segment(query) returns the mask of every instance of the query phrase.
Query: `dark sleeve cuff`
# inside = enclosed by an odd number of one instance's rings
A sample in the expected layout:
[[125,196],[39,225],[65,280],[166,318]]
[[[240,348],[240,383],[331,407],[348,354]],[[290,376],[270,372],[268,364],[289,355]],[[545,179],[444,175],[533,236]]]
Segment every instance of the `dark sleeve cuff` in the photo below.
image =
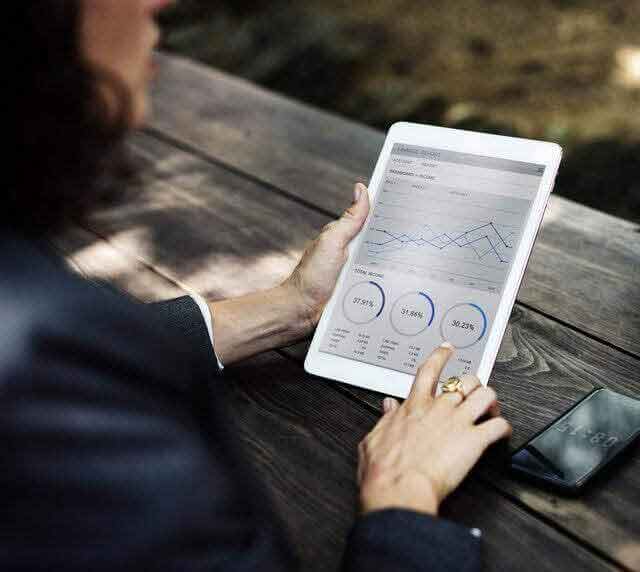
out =
[[148,305],[168,327],[187,340],[190,346],[198,355],[200,360],[210,368],[213,376],[221,373],[216,360],[206,323],[199,306],[191,296],[183,296],[176,299],[154,303]]
[[478,572],[481,567],[481,543],[478,532],[476,536],[471,530],[450,521],[411,511],[396,509],[389,509],[371,513],[358,519],[350,535],[344,558],[344,572],[362,572],[370,570],[408,572],[452,572]]

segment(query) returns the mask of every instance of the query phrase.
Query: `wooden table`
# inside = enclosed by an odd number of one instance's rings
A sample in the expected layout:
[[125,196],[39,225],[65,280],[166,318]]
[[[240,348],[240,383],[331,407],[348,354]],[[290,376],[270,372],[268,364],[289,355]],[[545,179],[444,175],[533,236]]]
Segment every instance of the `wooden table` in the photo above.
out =
[[[306,242],[350,203],[353,181],[370,176],[384,137],[382,133],[266,91],[251,84],[179,59],[163,56],[164,68],[153,97],[155,119],[131,144],[145,162],[143,181],[130,200],[98,213],[87,227],[74,229],[57,241],[81,272],[109,280],[142,300],[164,299],[191,289],[217,299],[275,285],[291,271]],[[640,236],[638,226],[554,196],[540,234],[490,382],[499,394],[504,414],[514,425],[513,446],[517,446],[594,387],[604,386],[640,397]],[[271,491],[306,570],[336,570],[356,509],[356,445],[379,418],[381,396],[305,375],[302,366],[307,344],[271,351],[227,371],[231,411],[245,447]],[[579,499],[566,499],[511,479],[500,468],[498,454],[490,455],[443,507],[443,516],[483,530],[486,570],[640,570],[640,447],[635,446],[626,460]]]

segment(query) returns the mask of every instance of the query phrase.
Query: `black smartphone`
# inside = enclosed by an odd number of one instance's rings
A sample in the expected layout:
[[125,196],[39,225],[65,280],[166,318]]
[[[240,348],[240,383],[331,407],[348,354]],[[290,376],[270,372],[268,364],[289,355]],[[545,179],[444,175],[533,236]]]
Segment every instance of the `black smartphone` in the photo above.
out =
[[640,435],[640,400],[628,397],[603,388],[593,391],[521,447],[510,458],[510,469],[521,475],[540,481],[569,493],[576,493]]

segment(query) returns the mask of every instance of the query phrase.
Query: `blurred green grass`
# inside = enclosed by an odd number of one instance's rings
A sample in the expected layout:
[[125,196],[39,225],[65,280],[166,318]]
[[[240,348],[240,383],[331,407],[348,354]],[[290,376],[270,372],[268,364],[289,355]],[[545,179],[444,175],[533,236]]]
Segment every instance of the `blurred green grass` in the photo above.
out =
[[308,0],[302,4],[278,0],[239,0],[212,3],[198,0],[184,0],[162,18],[165,31],[164,48],[249,79],[277,91],[383,129],[398,119],[550,140],[563,144],[565,155],[555,192],[596,208],[640,223],[640,4],[634,0],[539,0],[535,3],[506,0],[458,0],[423,2],[416,0]]

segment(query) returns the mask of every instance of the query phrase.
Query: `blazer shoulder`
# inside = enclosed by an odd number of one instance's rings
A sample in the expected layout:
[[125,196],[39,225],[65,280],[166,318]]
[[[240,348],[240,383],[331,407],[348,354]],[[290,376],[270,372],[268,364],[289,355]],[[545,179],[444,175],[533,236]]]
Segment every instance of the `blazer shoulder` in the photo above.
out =
[[49,253],[36,241],[10,239],[9,244],[5,243],[0,251],[0,271],[2,275],[0,282],[0,330],[3,338],[24,338],[35,332],[60,331],[69,328],[77,328],[80,323],[84,325],[83,331],[101,315],[114,319],[118,315],[112,311],[126,303],[131,308],[135,303],[120,297],[72,272],[62,260]]
[[90,368],[101,374],[111,371],[125,372],[131,383],[143,378],[142,371],[155,378],[159,387],[165,379],[169,387],[175,390],[189,373],[193,374],[193,360],[187,343],[178,336],[172,336],[163,325],[156,313],[145,305],[75,274],[60,261],[30,242],[13,241],[13,248],[7,249],[6,242],[0,249],[0,339],[4,341],[0,346],[0,385],[19,381],[23,387],[39,377],[32,374],[46,362],[73,363],[75,367]]

